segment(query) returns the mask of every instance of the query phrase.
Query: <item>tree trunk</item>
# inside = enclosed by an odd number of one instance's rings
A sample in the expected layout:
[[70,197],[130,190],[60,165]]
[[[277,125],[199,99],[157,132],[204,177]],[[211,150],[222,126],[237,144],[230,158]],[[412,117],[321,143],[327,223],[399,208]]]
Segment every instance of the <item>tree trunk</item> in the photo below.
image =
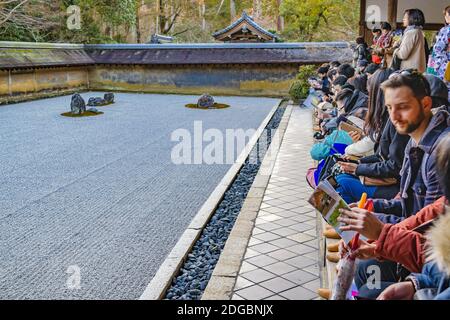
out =
[[203,1],[202,12],[202,30],[206,30],[206,16],[205,18],[206,10],[206,5],[205,1]]
[[282,0],[277,0],[278,13],[277,16],[277,30],[278,32],[282,32],[284,29],[284,17],[281,16],[279,12],[280,12],[280,7],[282,3]]
[[144,4],[144,0],[141,0],[139,4],[137,5],[136,12],[136,25],[135,29],[136,33],[136,39],[137,43],[142,43],[141,40],[140,20],[140,10],[141,8]]
[[173,0],[169,2],[171,3],[166,2],[165,7],[165,11],[167,14],[165,21],[164,28],[165,33],[167,33],[168,32],[170,23],[175,13],[174,9],[174,5]]
[[262,7],[261,0],[253,0],[253,18],[256,19],[260,19],[262,15]]
[[164,9],[163,4],[163,0],[157,0],[157,14],[156,33],[159,34],[163,29],[165,24]]
[[170,5],[166,5],[160,8],[162,10],[159,14],[159,33],[162,34],[168,34],[172,29],[180,15],[183,9],[183,8],[182,4],[172,0]]
[[199,0],[199,13],[202,23],[202,30],[206,30],[206,20],[205,16],[206,10],[206,5],[205,0]]
[[235,20],[236,16],[236,7],[235,0],[230,0],[230,18],[232,22]]

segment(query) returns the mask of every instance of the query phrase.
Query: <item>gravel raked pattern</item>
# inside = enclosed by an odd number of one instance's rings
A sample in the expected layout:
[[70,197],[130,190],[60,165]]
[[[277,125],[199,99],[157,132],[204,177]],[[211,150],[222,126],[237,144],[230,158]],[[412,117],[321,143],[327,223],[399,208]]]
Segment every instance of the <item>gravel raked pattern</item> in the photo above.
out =
[[[192,132],[194,120],[202,120],[204,129],[215,128],[220,130],[257,128],[278,100],[267,98],[215,97],[217,101],[230,104],[231,108],[219,110],[197,110],[185,108],[184,104],[197,100],[197,96],[134,94],[117,93],[115,105],[100,108],[106,113],[97,117],[79,118],[64,118],[59,114],[70,109],[70,96],[33,101],[0,107],[0,299],[137,299],[141,294],[196,213],[231,165],[176,165],[171,162],[170,151],[176,143],[170,140],[171,131],[183,127]],[[101,96],[104,93],[83,93],[82,97]],[[78,270],[80,274],[79,289],[75,284]]]

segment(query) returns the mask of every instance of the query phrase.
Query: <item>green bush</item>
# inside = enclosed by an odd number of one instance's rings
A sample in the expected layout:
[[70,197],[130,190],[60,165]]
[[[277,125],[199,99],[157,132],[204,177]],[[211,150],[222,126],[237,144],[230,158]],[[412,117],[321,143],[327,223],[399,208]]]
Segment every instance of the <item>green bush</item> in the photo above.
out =
[[304,99],[306,96],[308,91],[308,87],[306,87],[306,91],[304,85],[303,87],[303,82],[299,80],[295,80],[292,84],[289,91],[289,94],[291,98],[294,102],[298,103],[300,99]]
[[307,97],[310,86],[308,82],[308,78],[312,76],[316,73],[317,66],[313,65],[304,65],[299,68],[299,72],[296,77],[297,81],[296,79],[292,84],[289,93],[292,99],[297,103],[300,99],[304,99]]
[[316,74],[317,66],[315,65],[302,65],[304,66],[300,66],[298,76],[297,74],[297,79],[299,80],[303,80],[307,82],[308,78]]
[[314,75],[317,67],[314,65],[304,65],[299,68],[299,72],[296,77],[297,81],[296,79],[292,84],[289,93],[292,99],[297,103],[300,99],[304,99],[307,97],[310,85],[309,86],[308,78]]

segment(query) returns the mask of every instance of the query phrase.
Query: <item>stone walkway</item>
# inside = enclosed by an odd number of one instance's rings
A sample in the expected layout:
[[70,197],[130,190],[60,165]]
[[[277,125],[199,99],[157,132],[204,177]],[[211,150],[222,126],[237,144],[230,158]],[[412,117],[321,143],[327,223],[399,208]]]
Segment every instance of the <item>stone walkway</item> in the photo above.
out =
[[309,152],[313,142],[311,135],[311,110],[295,107],[292,114],[276,160],[274,169],[264,196],[237,280],[234,288],[232,300],[252,300],[271,299],[306,300],[317,299],[316,291],[320,286],[319,253],[317,231],[317,218],[315,210],[306,202],[312,191],[305,179],[306,170],[313,165]]

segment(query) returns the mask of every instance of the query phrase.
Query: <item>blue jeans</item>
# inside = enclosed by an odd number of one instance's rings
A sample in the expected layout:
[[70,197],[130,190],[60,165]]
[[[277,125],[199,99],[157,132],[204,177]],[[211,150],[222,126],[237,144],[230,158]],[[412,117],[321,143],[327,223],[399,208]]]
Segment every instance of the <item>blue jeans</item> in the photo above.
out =
[[358,296],[362,298],[363,298],[371,300],[376,300],[381,293],[388,287],[398,282],[385,282],[381,281],[378,288],[373,288],[369,289],[368,285],[363,285],[359,290]]
[[367,186],[363,185],[357,177],[351,175],[345,174],[341,174],[336,177],[337,183],[338,181],[339,186],[336,190],[341,196],[348,204],[354,203],[359,201],[363,192],[367,193],[368,198],[373,198],[375,192],[377,188],[376,186]]
[[[376,299],[381,292],[389,286],[405,278],[409,275],[409,271],[403,268],[398,273],[397,268],[397,263],[387,260],[380,261],[375,259],[370,259],[366,260],[358,260],[354,281],[359,291],[359,297],[371,299]],[[368,285],[368,282],[374,285],[377,285],[373,287]],[[377,271],[375,274],[375,268]]]

